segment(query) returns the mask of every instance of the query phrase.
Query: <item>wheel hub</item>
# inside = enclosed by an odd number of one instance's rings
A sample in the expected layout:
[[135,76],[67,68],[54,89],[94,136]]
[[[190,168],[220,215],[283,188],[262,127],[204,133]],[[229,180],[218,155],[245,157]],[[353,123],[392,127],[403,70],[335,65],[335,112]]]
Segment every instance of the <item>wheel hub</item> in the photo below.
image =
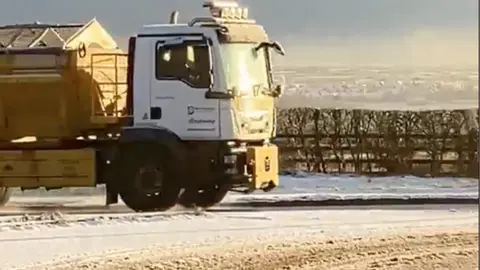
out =
[[163,186],[164,179],[164,175],[161,169],[155,166],[151,165],[146,165],[138,170],[137,174],[135,178],[136,188],[148,194],[155,194],[160,192]]

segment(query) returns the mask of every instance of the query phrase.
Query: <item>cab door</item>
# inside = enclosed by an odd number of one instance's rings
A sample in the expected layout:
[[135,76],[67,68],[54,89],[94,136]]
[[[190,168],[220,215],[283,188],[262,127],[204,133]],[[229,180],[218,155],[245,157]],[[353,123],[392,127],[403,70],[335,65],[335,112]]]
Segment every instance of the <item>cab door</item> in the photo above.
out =
[[202,34],[172,35],[157,37],[154,43],[155,56],[152,65],[150,92],[150,106],[149,119],[158,125],[169,129],[183,139],[188,140],[207,140],[218,139],[220,135],[219,110],[219,101],[214,99],[206,99],[205,94],[213,87],[215,80],[213,73],[211,42],[209,38]]

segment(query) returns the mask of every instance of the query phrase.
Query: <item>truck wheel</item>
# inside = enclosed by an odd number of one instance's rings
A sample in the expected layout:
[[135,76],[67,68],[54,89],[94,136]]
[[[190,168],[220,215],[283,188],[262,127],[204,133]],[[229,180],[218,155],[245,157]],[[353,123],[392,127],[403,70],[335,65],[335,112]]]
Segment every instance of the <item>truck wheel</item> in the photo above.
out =
[[154,211],[165,211],[177,204],[180,187],[176,182],[178,175],[177,164],[173,155],[167,148],[162,145],[147,143],[125,144],[121,148],[119,157],[121,161],[118,163],[120,167],[116,167],[119,171],[119,176],[121,183],[119,186],[119,194],[121,198],[127,206],[137,212]]
[[224,185],[216,185],[201,189],[192,189],[194,188],[186,189],[180,197],[178,203],[183,206],[187,208],[199,207],[204,208],[208,208],[213,206],[221,202],[224,198],[232,186],[223,184]]
[[0,187],[0,206],[4,206],[9,201],[12,190],[12,189],[5,187]]

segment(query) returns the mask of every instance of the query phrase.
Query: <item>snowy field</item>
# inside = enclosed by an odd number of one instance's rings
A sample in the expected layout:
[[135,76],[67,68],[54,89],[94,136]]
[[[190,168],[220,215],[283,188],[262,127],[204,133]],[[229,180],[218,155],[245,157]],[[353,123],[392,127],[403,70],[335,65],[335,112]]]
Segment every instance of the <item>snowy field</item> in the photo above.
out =
[[306,107],[387,110],[409,110],[464,109],[478,108],[478,67],[470,68],[444,68],[440,67],[420,68],[406,68],[383,66],[355,66],[349,67],[341,66],[335,67],[330,66],[326,67],[300,67],[288,69],[279,67],[275,77],[277,83],[285,84],[285,94],[277,103],[280,108]]

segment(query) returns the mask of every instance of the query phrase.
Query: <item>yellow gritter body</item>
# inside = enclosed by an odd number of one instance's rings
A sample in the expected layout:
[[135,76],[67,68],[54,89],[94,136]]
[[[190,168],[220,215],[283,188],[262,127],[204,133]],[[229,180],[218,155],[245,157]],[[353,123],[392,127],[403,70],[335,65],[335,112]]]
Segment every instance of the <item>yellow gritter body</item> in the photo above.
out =
[[[43,187],[94,186],[96,182],[96,148],[87,144],[79,149],[60,146],[60,141],[75,141],[80,135],[85,137],[94,132],[106,133],[116,127],[120,127],[126,115],[127,77],[127,57],[97,21],[93,20],[83,25],[45,25],[39,24],[6,26],[0,29],[0,34],[5,33],[7,42],[0,40],[4,48],[0,50],[0,162],[0,187],[13,187],[32,188]],[[33,145],[11,142],[26,137],[35,137],[37,143]]]

